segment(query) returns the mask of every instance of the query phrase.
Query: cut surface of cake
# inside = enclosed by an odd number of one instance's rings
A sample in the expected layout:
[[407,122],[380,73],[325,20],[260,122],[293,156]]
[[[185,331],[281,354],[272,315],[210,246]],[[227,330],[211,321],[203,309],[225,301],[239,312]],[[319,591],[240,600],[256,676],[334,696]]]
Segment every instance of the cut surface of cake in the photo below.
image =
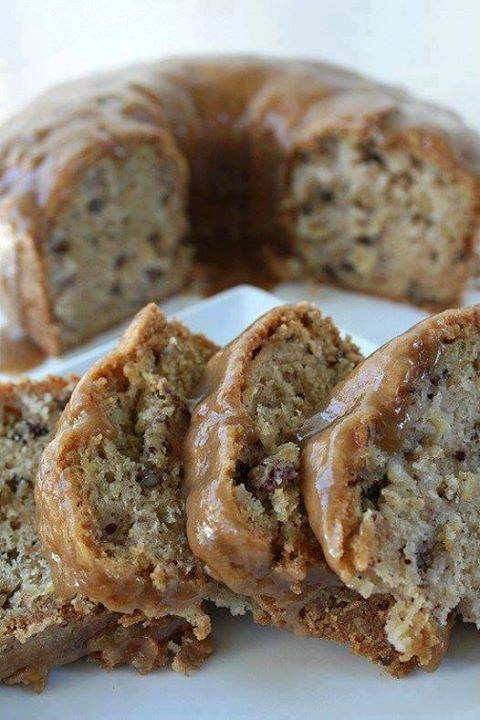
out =
[[9,684],[22,683],[31,685],[38,691],[42,690],[52,668],[88,655],[108,668],[128,661],[142,673],[170,662],[181,671],[196,663],[209,652],[208,642],[201,643],[194,637],[188,624],[177,618],[165,618],[151,623],[139,622],[137,618],[121,616],[85,599],[75,598],[71,601],[61,600],[55,592],[48,562],[41,553],[33,495],[35,478],[41,453],[54,432],[55,426],[76,382],[74,378],[67,380],[52,377],[38,382],[22,381],[15,384],[0,383],[0,679]]
[[[478,201],[474,183],[462,183],[449,159],[439,166],[436,159],[420,151],[423,133],[402,141],[373,137],[367,125],[372,119],[367,115],[360,119],[346,121],[343,128],[329,126],[300,152],[292,170],[291,191],[284,204],[286,221],[297,239],[298,250],[307,271],[316,279],[408,302],[437,310],[459,302],[459,291],[471,271],[466,260],[472,254],[468,246],[459,244],[459,237],[468,238],[472,233],[471,219]],[[378,126],[388,125],[390,121],[385,118]]]
[[[381,664],[392,674],[402,675],[413,666],[403,665],[384,634],[384,619],[390,603],[388,596],[369,603],[345,586],[326,564],[317,541],[309,526],[300,492],[299,472],[300,448],[296,433],[303,422],[323,405],[330,390],[361,361],[360,352],[349,339],[342,339],[332,322],[311,305],[303,304],[276,308],[262,317],[210,360],[198,391],[198,398],[185,444],[187,498],[187,530],[191,548],[214,578],[247,599],[247,605],[258,622],[269,623],[304,634],[350,643],[354,650]],[[219,604],[229,605],[222,592],[214,589],[211,598]]]
[[327,407],[303,427],[306,439],[301,459],[304,497],[311,524],[330,566],[346,584],[368,598],[384,592],[396,598],[389,611],[386,624],[388,639],[405,660],[415,659],[426,668],[436,664],[442,653],[455,615],[480,625],[478,552],[480,547],[480,500],[478,462],[480,414],[480,313],[478,307],[449,311],[429,318],[375,352],[334,390]]
[[143,309],[128,328],[118,346],[84,375],[76,387],[59,424],[56,435],[43,454],[36,491],[41,538],[58,590],[67,596],[77,594],[103,604],[110,610],[125,613],[141,612],[148,617],[176,616],[188,620],[200,640],[210,633],[210,621],[202,606],[206,581],[187,544],[182,486],[183,468],[180,448],[189,423],[188,398],[216,347],[202,336],[192,334],[178,322],[169,322],[154,304]]

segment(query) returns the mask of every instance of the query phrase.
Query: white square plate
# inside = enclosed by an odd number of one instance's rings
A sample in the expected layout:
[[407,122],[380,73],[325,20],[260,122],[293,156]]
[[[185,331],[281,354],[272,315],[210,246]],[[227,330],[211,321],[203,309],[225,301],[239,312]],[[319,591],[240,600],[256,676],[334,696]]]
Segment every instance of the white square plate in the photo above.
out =
[[[280,297],[248,285],[241,285],[204,300],[198,300],[198,296],[178,296],[160,306],[170,316],[176,317],[181,320],[191,329],[196,332],[203,332],[219,345],[224,345],[241,332],[260,315],[285,301]],[[120,326],[99,336],[87,344],[58,358],[48,358],[38,366],[28,373],[30,377],[38,379],[50,374],[63,375],[70,373],[82,374],[98,359],[102,357],[114,347],[121,333],[129,323],[125,323]],[[355,335],[355,340],[365,354],[370,354],[376,345]],[[0,381],[13,377],[0,373]],[[291,293],[291,289],[286,285],[287,291]],[[306,299],[304,294],[300,299]]]
[[[297,718],[357,720],[377,720],[428,718],[443,720],[478,718],[480,703],[480,641],[475,629],[464,626],[455,632],[447,658],[435,674],[417,672],[405,680],[393,680],[365,660],[351,655],[347,648],[319,640],[298,638],[288,633],[254,625],[249,617],[231,618],[226,612],[214,611],[215,654],[200,671],[187,678],[168,671],[159,671],[143,678],[127,667],[108,673],[84,661],[55,670],[44,693],[38,696],[20,687],[0,688],[0,720],[147,720],[160,718],[166,720],[293,720]],[[176,313],[192,330],[203,332],[220,344],[228,342],[257,317],[285,300],[312,299],[346,330],[366,334],[369,340],[353,335],[366,355],[392,335],[405,330],[422,316],[420,312],[399,305],[326,290],[312,295],[312,288],[301,290],[286,286],[279,289],[279,297],[248,286],[240,286]],[[82,372],[115,343],[118,331],[65,358],[45,362],[34,374]]]

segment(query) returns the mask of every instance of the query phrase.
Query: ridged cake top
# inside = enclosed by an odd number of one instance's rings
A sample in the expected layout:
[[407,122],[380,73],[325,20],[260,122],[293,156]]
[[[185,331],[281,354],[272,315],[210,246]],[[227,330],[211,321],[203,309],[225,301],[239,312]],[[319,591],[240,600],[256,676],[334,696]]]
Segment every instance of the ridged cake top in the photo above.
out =
[[254,191],[267,203],[277,197],[273,184],[282,176],[281,172],[260,179],[255,169],[312,140],[325,127],[361,127],[368,123],[390,138],[406,138],[419,154],[425,154],[454,170],[477,171],[480,167],[479,139],[454,113],[418,100],[400,89],[376,83],[347,70],[323,63],[238,57],[218,57],[207,59],[177,59],[139,65],[63,84],[45,93],[8,121],[0,131],[0,204],[15,226],[37,238],[68,196],[73,183],[69,182],[91,159],[106,152],[121,157],[130,143],[151,142],[172,153],[178,148],[188,159],[200,209],[208,198],[208,188],[203,188],[206,168],[210,174],[225,172],[225,165],[237,163],[236,175],[247,175]]

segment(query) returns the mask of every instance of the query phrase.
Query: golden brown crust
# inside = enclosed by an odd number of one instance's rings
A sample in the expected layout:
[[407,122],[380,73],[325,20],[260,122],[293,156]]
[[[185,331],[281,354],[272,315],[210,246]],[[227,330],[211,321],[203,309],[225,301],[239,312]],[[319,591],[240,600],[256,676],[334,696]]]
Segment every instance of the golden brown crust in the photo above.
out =
[[[94,521],[88,508],[83,505],[81,479],[76,471],[75,459],[95,436],[114,437],[116,432],[104,411],[104,399],[110,378],[122,373],[123,366],[137,357],[148,343],[163,333],[173,333],[178,338],[191,336],[181,324],[174,321],[169,324],[155,305],[151,304],[138,314],[125,333],[117,348],[91,368],[79,382],[60,421],[57,434],[44,453],[36,486],[36,501],[39,508],[39,532],[50,563],[56,586],[60,593],[68,597],[79,593],[118,612],[132,612],[139,610],[150,616],[162,615],[169,611],[183,611],[195,605],[199,606],[204,595],[204,581],[198,572],[187,579],[179,577],[161,591],[149,572],[140,572],[132,562],[109,556],[103,549],[94,532]],[[215,346],[202,336],[195,336],[198,346],[207,357],[213,353]],[[207,635],[209,631],[208,618],[199,610],[198,638]]]
[[57,355],[60,351],[60,344],[57,327],[53,321],[49,304],[44,272],[44,265],[36,245],[29,234],[19,230],[5,221],[1,229],[0,258],[1,265],[0,276],[0,295],[3,309],[6,315],[9,327],[23,331],[50,355]]
[[[64,85],[48,92],[6,124],[0,132],[0,207],[3,217],[21,239],[16,243],[18,274],[16,303],[21,306],[22,325],[49,353],[61,350],[46,284],[41,245],[68,197],[80,172],[104,155],[124,156],[132,144],[152,143],[178,166],[187,161],[191,176],[191,220],[196,244],[208,246],[218,236],[251,249],[259,238],[268,248],[287,248],[296,242],[280,210],[285,193],[285,181],[297,156],[315,145],[326,131],[378,138],[385,148],[402,148],[432,162],[467,186],[478,199],[479,145],[477,137],[454,114],[419,101],[396,88],[379,85],[352,72],[321,63],[232,58],[165,61],[134,67]],[[479,207],[472,211],[469,234],[465,239],[465,261],[452,288],[450,303],[456,303],[468,274]]]

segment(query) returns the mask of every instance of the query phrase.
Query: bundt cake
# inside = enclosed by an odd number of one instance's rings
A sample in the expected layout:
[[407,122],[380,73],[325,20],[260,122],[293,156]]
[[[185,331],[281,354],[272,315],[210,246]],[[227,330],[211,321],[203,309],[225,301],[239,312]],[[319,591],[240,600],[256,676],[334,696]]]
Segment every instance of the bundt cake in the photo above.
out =
[[125,613],[141,612],[148,617],[171,615],[184,618],[190,623],[200,640],[209,635],[210,621],[202,606],[206,583],[188,547],[185,531],[184,505],[181,493],[182,466],[181,445],[189,423],[187,399],[216,347],[202,336],[192,334],[178,322],[168,322],[155,304],[150,304],[138,314],[115,349],[91,368],[79,382],[61,419],[55,436],[43,453],[36,488],[40,535],[46,555],[49,559],[56,588],[67,597],[77,594],[104,605],[110,610]]
[[0,679],[5,682],[30,684],[39,691],[43,688],[51,668],[87,655],[109,667],[129,661],[143,673],[174,658],[174,667],[184,669],[208,652],[208,643],[201,643],[192,636],[190,625],[178,618],[166,618],[143,624],[133,617],[123,617],[85,599],[76,597],[71,601],[62,600],[55,594],[48,564],[40,551],[33,495],[33,485],[41,453],[52,434],[56,423],[74,385],[74,380],[51,378],[42,381],[0,385]]
[[[317,541],[308,524],[299,488],[299,448],[296,432],[305,419],[322,407],[329,391],[359,363],[362,355],[349,339],[342,340],[332,322],[311,305],[303,304],[276,308],[265,315],[210,360],[198,390],[198,398],[185,443],[185,460],[187,497],[187,530],[190,546],[213,578],[240,595],[249,598],[249,606],[258,622],[275,624],[302,634],[349,642],[355,651],[366,655],[397,675],[407,672],[412,665],[402,665],[397,654],[385,638],[384,625],[390,599],[384,596],[369,603],[343,585],[324,561]],[[210,597],[219,604],[226,604],[221,589],[213,585]]]
[[373,354],[333,391],[327,407],[304,425],[300,433],[306,437],[301,459],[303,494],[310,522],[330,566],[348,586],[367,598],[386,592],[396,599],[388,611],[387,636],[404,660],[415,659],[424,666],[433,665],[443,650],[454,614],[480,626],[480,577],[478,559],[480,548],[480,479],[478,468],[480,413],[480,309],[474,307],[446,312],[427,319]]
[[308,277],[440,309],[457,304],[470,271],[478,213],[479,140],[454,114],[419,101],[400,90],[375,83],[346,70],[316,62],[229,58],[160,61],[66,84],[45,94],[4,125],[0,133],[1,286],[11,322],[21,326],[47,353],[57,353],[130,316],[146,302],[185,288],[191,281],[193,267],[219,265],[223,280],[244,261],[274,277]]

